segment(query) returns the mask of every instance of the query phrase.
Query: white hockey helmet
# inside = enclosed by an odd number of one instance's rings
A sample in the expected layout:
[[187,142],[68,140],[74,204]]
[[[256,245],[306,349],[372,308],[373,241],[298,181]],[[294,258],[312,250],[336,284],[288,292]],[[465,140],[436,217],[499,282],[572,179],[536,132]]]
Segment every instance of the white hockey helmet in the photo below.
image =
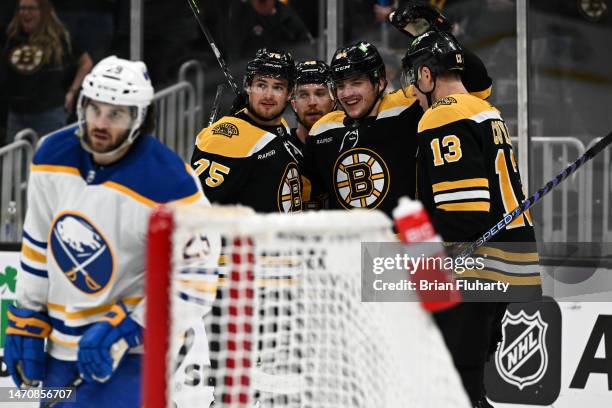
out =
[[92,100],[115,105],[135,107],[135,116],[124,142],[111,152],[103,154],[112,154],[125,145],[133,142],[139,134],[139,130],[145,119],[148,108],[154,97],[154,90],[145,64],[140,61],[131,61],[111,56],[100,61],[84,79],[77,107],[77,113],[80,127],[81,141],[84,148],[92,153],[98,153],[93,151],[87,142],[87,138],[85,130],[85,115],[84,106],[88,100]]

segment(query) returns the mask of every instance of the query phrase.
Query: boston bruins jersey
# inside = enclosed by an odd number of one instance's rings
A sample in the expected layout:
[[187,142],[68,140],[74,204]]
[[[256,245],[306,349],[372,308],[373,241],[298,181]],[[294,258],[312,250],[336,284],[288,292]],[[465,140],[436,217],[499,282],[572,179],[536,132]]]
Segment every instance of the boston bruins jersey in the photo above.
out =
[[339,111],[331,112],[319,120],[312,128],[304,149],[304,162],[303,171],[305,200],[319,202],[322,206],[334,209],[377,208],[389,214],[397,204],[399,197],[407,195],[414,197],[415,183],[415,175],[416,130],[417,124],[422,114],[422,110],[414,98],[406,98],[401,91],[386,95],[381,101],[377,116],[364,118],[357,124],[350,125],[344,112]]
[[[498,110],[485,101],[468,94],[454,94],[437,101],[424,114],[419,124],[418,177],[418,189],[417,194],[431,215],[435,229],[446,242],[473,242],[523,201],[524,196],[516,160],[507,128]],[[520,290],[521,301],[540,294],[540,277],[533,225],[528,212],[519,217],[497,234],[487,246],[479,249],[476,255],[485,255],[485,269],[465,272],[461,277],[499,281],[509,283],[516,293]]]
[[301,211],[302,207],[300,180],[298,170],[298,161],[301,156],[300,149],[294,146],[288,139],[289,129],[285,122],[277,126],[262,126],[255,123],[243,110],[235,116],[226,116],[200,132],[197,138],[191,164],[199,177],[204,191],[210,201],[222,204],[239,204],[251,207],[258,212],[288,212]]

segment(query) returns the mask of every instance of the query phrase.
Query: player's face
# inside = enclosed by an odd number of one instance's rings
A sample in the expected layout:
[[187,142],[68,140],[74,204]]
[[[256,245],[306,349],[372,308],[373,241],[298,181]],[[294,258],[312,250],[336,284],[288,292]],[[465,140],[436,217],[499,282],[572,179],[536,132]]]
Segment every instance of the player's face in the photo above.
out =
[[326,85],[320,84],[304,84],[296,87],[294,98],[292,101],[292,106],[296,113],[300,122],[304,126],[309,129],[324,115],[328,113],[333,109],[334,102]]
[[37,0],[20,0],[18,10],[22,29],[25,33],[29,34],[35,31],[39,24],[41,19],[41,14],[38,2]]
[[290,94],[288,87],[288,80],[276,78],[256,75],[253,79],[251,84],[247,90],[249,97],[249,104],[251,109],[260,117],[267,120],[272,120],[279,116],[284,110]]
[[132,126],[134,120],[129,106],[113,105],[96,101],[89,101],[85,108],[85,113],[86,129],[88,137],[88,141],[93,151],[100,153],[108,152],[113,150],[123,142],[127,136]]
[[421,67],[417,75],[416,86],[412,86],[408,89],[412,89],[413,95],[417,98],[420,105],[425,112],[429,107],[426,95],[420,91],[429,92],[433,87],[433,83],[431,79],[431,73],[427,67]]
[[376,100],[379,91],[377,86],[371,82],[368,76],[364,75],[361,75],[336,82],[336,95],[338,99],[348,116],[352,118],[359,118],[367,114]]

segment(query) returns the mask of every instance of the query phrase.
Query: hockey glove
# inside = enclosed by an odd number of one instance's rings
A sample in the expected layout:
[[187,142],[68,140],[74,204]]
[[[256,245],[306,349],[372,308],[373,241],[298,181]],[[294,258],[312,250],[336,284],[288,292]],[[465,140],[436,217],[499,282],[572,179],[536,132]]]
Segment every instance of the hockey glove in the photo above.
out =
[[35,387],[44,379],[46,366],[46,355],[44,345],[45,339],[51,332],[50,318],[44,314],[27,309],[23,309],[13,305],[9,305],[7,314],[8,320],[8,327],[6,331],[4,350],[4,360],[15,383],[19,388],[22,384]]
[[445,16],[440,13],[437,9],[428,2],[419,0],[415,1],[410,1],[408,5],[399,8],[394,12],[389,15],[389,19],[392,25],[405,34],[413,38],[419,36],[428,31],[451,32],[452,25]]
[[234,115],[240,111],[248,106],[248,96],[246,92],[240,92],[234,99],[232,103],[232,105],[230,109],[230,115]]
[[104,382],[108,380],[119,363],[124,351],[115,352],[117,345],[123,344],[130,348],[143,344],[143,328],[130,317],[124,303],[120,302],[112,307],[102,320],[91,327],[84,333],[79,342],[79,348],[77,360],[77,366],[83,378],[87,381]]

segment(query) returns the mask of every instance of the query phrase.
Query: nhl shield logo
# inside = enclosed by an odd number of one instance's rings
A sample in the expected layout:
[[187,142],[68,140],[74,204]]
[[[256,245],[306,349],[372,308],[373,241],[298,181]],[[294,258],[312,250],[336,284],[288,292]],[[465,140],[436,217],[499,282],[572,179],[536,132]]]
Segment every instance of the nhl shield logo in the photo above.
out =
[[495,356],[495,364],[498,372],[504,381],[517,387],[521,390],[526,387],[536,383],[544,377],[548,366],[548,355],[545,341],[548,324],[542,318],[539,310],[530,316],[522,309],[518,314],[514,315],[507,311],[504,317],[502,325],[503,335],[503,340]]
[[108,285],[114,274],[114,257],[109,243],[91,221],[81,214],[64,212],[60,214],[54,221],[51,230],[49,240],[53,257],[57,265],[62,271],[70,283],[83,292],[90,295],[97,294],[103,291]]

